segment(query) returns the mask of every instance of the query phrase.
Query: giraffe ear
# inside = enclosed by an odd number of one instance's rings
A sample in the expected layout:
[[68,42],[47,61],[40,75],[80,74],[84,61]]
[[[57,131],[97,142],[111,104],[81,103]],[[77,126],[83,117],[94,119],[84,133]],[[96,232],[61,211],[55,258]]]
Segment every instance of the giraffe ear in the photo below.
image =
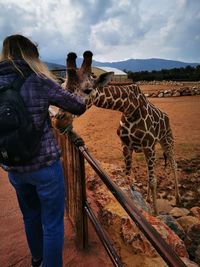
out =
[[111,81],[112,78],[114,74],[114,72],[109,72],[101,74],[95,82],[95,86],[99,87],[103,87],[103,86],[107,85],[108,82]]

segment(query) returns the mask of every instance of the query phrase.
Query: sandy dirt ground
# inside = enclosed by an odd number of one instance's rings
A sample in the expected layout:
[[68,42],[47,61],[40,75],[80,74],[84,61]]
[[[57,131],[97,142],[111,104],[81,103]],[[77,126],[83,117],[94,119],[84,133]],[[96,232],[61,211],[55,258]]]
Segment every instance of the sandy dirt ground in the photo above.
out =
[[[182,195],[182,205],[189,208],[195,205],[200,205],[200,96],[191,96],[189,97],[152,98],[149,98],[149,100],[169,115],[175,141],[175,156],[178,166],[178,174],[180,185],[180,192]],[[116,133],[118,127],[121,115],[120,112],[93,107],[80,117],[76,119],[74,123],[76,131],[82,136],[85,141],[86,145],[92,153],[101,163],[111,164],[115,164],[117,168],[122,168],[124,167],[121,143]],[[164,163],[161,148],[157,145],[156,173],[158,180],[158,194],[167,194],[169,201],[174,195],[173,189],[174,185],[170,168],[164,169]],[[147,179],[146,164],[143,154],[133,154],[132,178],[136,180],[138,183],[142,183],[141,190],[144,195],[146,194],[146,183]]]
[[[18,207],[14,189],[12,187],[9,183],[7,178],[7,174],[0,168],[0,267],[29,267],[30,265],[31,257],[27,245],[25,237],[22,217]],[[89,223],[89,249],[85,252],[81,252],[76,249],[75,242],[75,235],[73,229],[69,220],[66,213],[65,218],[65,229],[64,252],[63,256],[64,262],[63,267],[82,267],[91,266],[100,267],[102,266],[109,267],[113,266],[109,258],[91,225]]]
[[[164,98],[154,98],[148,99],[169,115],[175,139],[176,158],[178,165],[178,169],[180,180],[180,190],[183,197],[183,206],[188,207],[196,205],[200,205],[200,96],[190,96],[188,97]],[[30,257],[25,238],[22,219],[17,203],[15,193],[8,181],[6,173],[0,169],[0,267],[25,267],[30,266]],[[100,163],[113,164],[122,168],[123,162],[121,144],[116,132],[120,118],[120,113],[116,111],[108,110],[92,107],[84,115],[74,120],[74,127],[77,133],[81,135],[93,156],[98,159]],[[65,237],[64,260],[64,266],[75,267],[84,267],[89,266],[93,267],[104,266],[106,267],[113,266],[91,225],[89,225],[89,252],[79,253],[75,247],[73,230],[66,214],[65,219]],[[173,196],[173,182],[170,176],[170,170],[164,171],[160,148],[158,146],[157,153],[157,161],[158,191],[169,196]],[[142,154],[134,155],[133,174],[136,181],[146,185],[146,165]],[[192,198],[187,195],[188,190],[192,192]],[[92,200],[92,191],[89,196]]]

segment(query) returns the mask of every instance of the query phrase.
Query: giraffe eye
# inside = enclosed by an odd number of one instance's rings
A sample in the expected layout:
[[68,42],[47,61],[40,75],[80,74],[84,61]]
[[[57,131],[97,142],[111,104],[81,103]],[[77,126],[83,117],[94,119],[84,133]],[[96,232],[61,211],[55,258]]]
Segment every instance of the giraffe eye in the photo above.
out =
[[93,89],[85,89],[84,92],[86,94],[90,94],[92,90]]

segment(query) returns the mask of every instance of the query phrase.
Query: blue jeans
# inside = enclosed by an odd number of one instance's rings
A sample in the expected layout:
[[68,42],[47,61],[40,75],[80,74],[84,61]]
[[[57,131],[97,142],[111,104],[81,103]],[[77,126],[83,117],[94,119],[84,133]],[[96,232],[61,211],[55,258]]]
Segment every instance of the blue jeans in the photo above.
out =
[[62,267],[62,254],[64,239],[64,213],[65,193],[63,172],[60,161],[57,161],[50,166],[41,169],[37,171],[23,173],[9,172],[8,175],[11,183],[14,187],[16,191],[19,204],[21,211],[22,211],[26,235],[28,243],[33,259],[39,259],[43,258],[43,267]]

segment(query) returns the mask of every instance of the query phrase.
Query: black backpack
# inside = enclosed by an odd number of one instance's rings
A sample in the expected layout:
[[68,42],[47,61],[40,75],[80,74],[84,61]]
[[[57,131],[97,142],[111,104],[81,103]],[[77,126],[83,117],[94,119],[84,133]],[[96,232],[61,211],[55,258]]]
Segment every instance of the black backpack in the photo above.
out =
[[[7,86],[0,86],[0,163],[9,166],[13,166],[25,163],[32,159],[39,152],[41,140],[43,129],[37,130],[29,114],[22,98],[20,94],[20,90],[27,77],[23,78],[20,75],[11,85]],[[31,74],[29,72],[28,76]]]

